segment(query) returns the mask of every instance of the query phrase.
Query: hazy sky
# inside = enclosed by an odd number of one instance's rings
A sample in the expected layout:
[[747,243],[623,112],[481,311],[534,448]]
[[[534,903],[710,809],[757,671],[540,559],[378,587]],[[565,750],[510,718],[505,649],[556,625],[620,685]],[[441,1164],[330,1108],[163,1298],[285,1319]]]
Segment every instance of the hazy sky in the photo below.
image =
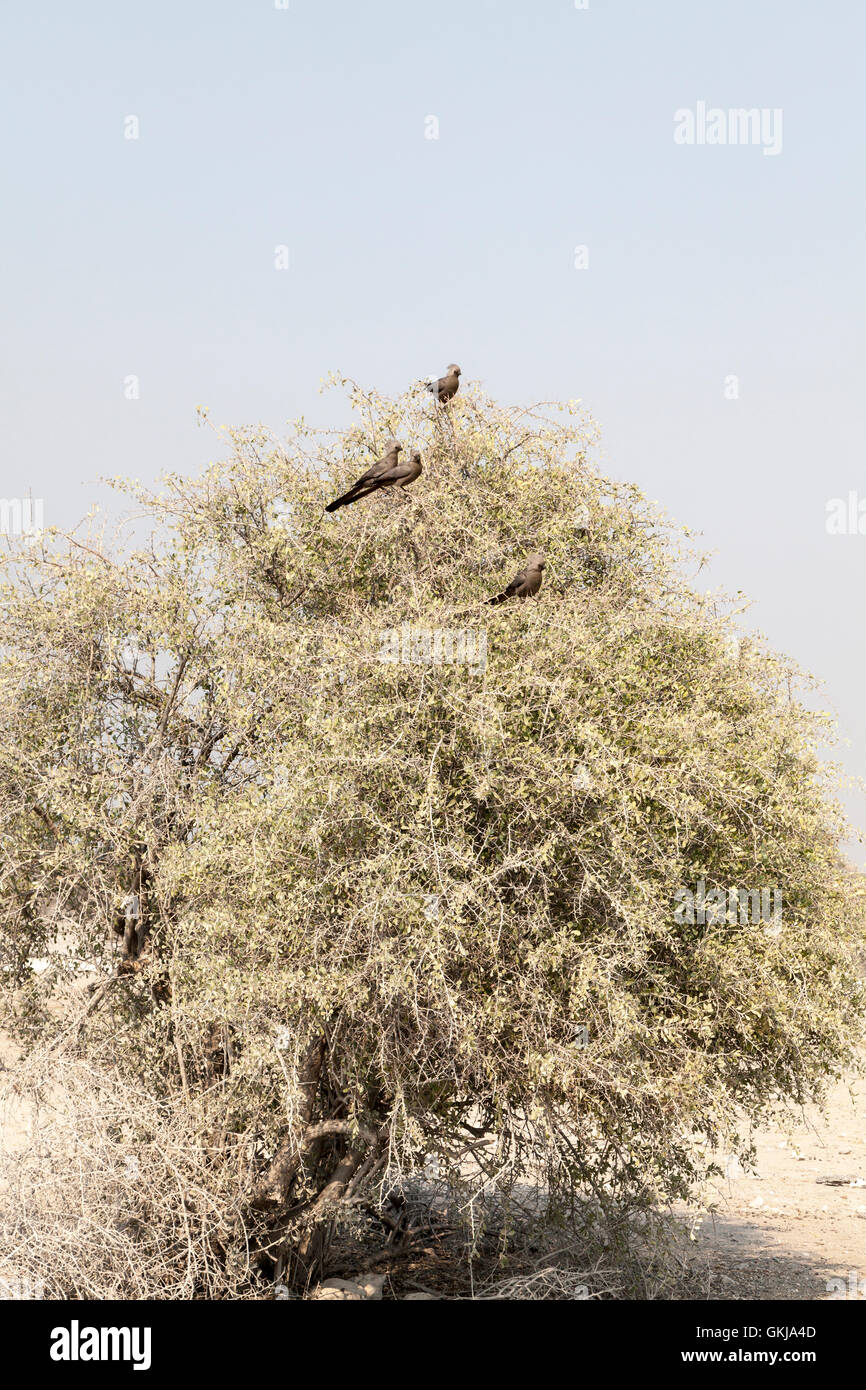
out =
[[[170,0],[19,4],[2,4],[3,296],[1,497],[43,497],[46,524],[72,525],[99,493],[95,478],[118,472],[150,480],[165,468],[194,470],[216,451],[212,434],[196,428],[195,405],[206,404],[217,423],[263,422],[277,431],[298,413],[325,424],[340,413],[336,396],[318,396],[319,380],[335,368],[389,392],[454,360],[504,403],[579,396],[603,426],[606,472],[635,482],[719,552],[706,582],[744,590],[756,601],[749,618],[775,645],[821,676],[851,746],[843,755],[852,774],[866,775],[865,639],[855,609],[866,571],[866,535],[827,535],[826,502],[854,491],[866,500],[863,436],[866,226],[863,64],[866,12],[852,0],[625,1],[467,0],[449,5],[397,0],[288,0]],[[675,112],[756,107],[780,122],[781,150],[765,154],[767,143],[677,144]],[[851,796],[852,815],[866,825],[866,799]],[[124,397],[127,377],[139,378],[140,399]],[[275,268],[276,247],[288,246],[289,269]]]

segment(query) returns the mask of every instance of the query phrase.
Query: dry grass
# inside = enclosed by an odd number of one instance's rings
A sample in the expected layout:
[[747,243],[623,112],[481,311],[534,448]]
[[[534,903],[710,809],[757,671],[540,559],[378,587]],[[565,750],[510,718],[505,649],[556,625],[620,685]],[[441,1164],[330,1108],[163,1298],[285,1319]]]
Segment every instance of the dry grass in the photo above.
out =
[[147,1299],[240,1298],[254,1296],[237,1172],[221,1154],[215,1162],[202,1140],[195,1113],[177,1096],[162,1104],[81,1058],[43,1055],[17,1065],[2,1092],[3,1118],[25,1107],[29,1117],[29,1143],[0,1151],[0,1183],[3,1217],[0,1227],[0,1267],[44,1290],[46,1299]]

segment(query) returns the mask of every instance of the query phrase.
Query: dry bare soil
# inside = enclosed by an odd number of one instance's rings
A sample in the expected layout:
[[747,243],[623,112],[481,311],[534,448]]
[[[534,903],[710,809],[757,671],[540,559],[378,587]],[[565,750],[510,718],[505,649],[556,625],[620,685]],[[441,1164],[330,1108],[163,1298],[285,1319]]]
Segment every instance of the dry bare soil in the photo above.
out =
[[[745,1173],[735,1161],[728,1164],[727,1177],[715,1181],[715,1214],[692,1213],[698,1223],[687,1297],[730,1300],[866,1298],[866,1081],[860,1079],[834,1087],[825,1113],[808,1106],[793,1130],[767,1129],[756,1133],[757,1162],[754,1173]],[[830,1282],[843,1279],[844,1289]]]

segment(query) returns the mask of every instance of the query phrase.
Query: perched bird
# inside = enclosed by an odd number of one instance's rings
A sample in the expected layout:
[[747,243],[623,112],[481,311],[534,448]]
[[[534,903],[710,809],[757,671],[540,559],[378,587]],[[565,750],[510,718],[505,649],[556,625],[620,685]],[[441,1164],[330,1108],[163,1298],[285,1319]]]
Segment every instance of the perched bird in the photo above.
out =
[[528,556],[525,567],[516,574],[503,592],[488,600],[489,605],[498,605],[512,598],[525,598],[536,595],[539,590],[542,580],[542,572],[545,566],[545,560],[542,555],[534,553]]
[[411,454],[409,463],[402,465],[406,476],[402,479],[397,479],[397,484],[402,489],[407,487],[419,477],[422,471],[421,456],[420,451],[414,450]]
[[451,363],[446,370],[446,375],[429,384],[426,388],[436,395],[440,404],[445,404],[451,400],[458,390],[461,369],[458,365]]
[[382,458],[362,475],[347,492],[330,503],[324,508],[328,512],[332,512],[345,505],[349,505],[383,488],[394,486],[403,488],[415,481],[422,471],[420,453],[414,450],[408,462],[400,463],[398,459],[402,446],[394,440]]

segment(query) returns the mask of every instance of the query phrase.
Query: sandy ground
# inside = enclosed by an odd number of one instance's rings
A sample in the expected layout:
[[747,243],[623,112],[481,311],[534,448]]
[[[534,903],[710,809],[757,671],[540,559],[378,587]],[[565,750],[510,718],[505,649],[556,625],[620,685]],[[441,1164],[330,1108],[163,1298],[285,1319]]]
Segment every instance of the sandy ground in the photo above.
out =
[[692,1271],[694,1286],[687,1297],[727,1300],[866,1298],[866,1080],[837,1085],[831,1094],[826,1114],[809,1107],[793,1130],[767,1129],[756,1134],[757,1171],[746,1175],[735,1161],[728,1164],[728,1176],[715,1182],[715,1215],[705,1215],[696,1234]]

